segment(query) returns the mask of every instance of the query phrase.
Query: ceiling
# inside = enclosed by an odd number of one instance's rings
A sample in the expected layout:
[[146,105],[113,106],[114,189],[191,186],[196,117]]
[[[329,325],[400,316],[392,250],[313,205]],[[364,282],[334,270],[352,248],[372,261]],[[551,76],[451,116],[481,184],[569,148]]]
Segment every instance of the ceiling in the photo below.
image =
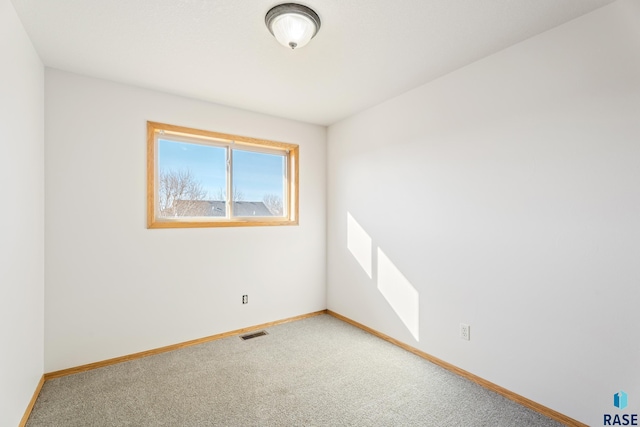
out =
[[612,2],[608,0],[307,0],[299,2],[315,9],[322,21],[321,31],[306,47],[293,51],[279,45],[264,25],[264,16],[271,7],[287,1],[265,0],[11,0],[45,66],[310,123],[328,125],[498,51]]

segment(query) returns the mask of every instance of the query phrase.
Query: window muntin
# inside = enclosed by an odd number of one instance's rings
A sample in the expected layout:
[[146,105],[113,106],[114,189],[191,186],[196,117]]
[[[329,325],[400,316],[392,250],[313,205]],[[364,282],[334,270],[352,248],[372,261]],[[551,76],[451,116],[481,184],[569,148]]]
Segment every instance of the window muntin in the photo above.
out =
[[289,144],[148,122],[148,228],[155,228],[238,226],[253,225],[297,225],[298,145]]

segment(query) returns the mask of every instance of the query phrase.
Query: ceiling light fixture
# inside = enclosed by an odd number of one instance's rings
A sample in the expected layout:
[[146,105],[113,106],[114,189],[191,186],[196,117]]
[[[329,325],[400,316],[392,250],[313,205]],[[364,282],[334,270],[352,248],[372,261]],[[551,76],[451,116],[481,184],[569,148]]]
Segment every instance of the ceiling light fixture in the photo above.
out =
[[265,17],[266,26],[279,43],[286,47],[293,49],[299,48],[304,46],[316,35],[319,30],[321,25],[319,16],[311,9],[305,6],[293,3],[286,3],[274,7],[268,11]]

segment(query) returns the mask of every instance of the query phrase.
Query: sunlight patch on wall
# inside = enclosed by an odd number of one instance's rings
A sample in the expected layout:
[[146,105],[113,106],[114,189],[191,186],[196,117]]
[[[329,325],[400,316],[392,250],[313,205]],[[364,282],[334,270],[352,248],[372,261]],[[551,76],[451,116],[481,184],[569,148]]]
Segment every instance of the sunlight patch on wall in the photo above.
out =
[[419,342],[419,293],[379,247],[377,255],[377,277],[379,290],[415,339]]
[[369,278],[372,278],[372,239],[360,225],[352,216],[348,211],[347,213],[347,246],[349,250],[358,262]]

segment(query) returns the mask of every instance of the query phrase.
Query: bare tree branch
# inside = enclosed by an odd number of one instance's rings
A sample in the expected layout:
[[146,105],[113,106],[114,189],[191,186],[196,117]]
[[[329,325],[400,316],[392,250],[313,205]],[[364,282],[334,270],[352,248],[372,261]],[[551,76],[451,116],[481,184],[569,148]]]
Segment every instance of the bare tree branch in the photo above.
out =
[[[233,201],[244,201],[244,194],[242,190],[240,190],[236,187],[234,187],[232,193],[233,198],[232,196]],[[219,188],[219,189],[215,196],[216,196],[216,200],[226,201],[226,189],[222,188]]]
[[263,202],[267,208],[268,208],[272,215],[277,216],[283,216],[284,212],[283,206],[283,202],[281,197],[275,194],[265,194],[263,198]]
[[159,190],[158,192],[160,213],[164,216],[171,216],[175,217],[184,216],[200,216],[205,214],[206,208],[202,202],[207,197],[207,193],[199,181],[194,178],[190,170],[186,169],[184,170],[162,169],[159,174]]

